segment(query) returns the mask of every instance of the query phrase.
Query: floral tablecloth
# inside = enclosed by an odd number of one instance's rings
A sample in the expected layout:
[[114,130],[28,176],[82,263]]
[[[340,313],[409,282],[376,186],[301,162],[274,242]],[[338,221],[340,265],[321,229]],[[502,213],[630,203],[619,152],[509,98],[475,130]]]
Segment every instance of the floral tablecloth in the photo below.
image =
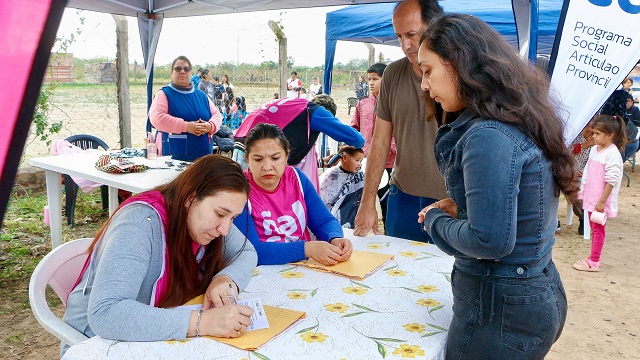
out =
[[364,280],[358,281],[293,265],[260,266],[255,269],[250,285],[240,294],[240,298],[261,297],[264,304],[307,312],[307,317],[255,351],[242,350],[205,338],[190,339],[186,341],[142,342],[119,342],[95,337],[70,348],[63,359],[238,359],[269,359],[273,360],[292,359],[349,359],[353,360],[414,358],[419,359],[441,359],[446,341],[447,331],[452,315],[451,309],[452,299],[450,280],[453,258],[443,253],[433,245],[383,236],[353,237],[351,230],[345,230],[345,236],[351,239],[355,249],[395,255],[394,259],[386,263],[376,272]]

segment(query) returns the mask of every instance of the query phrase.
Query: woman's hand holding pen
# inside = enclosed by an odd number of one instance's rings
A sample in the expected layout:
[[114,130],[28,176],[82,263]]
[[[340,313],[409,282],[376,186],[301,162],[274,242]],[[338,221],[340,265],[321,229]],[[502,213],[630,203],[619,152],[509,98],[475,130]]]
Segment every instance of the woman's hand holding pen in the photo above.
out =
[[205,294],[203,305],[203,310],[200,327],[200,334],[205,335],[227,337],[240,337],[251,323],[251,318],[254,310],[250,307],[236,304],[237,298],[237,287],[231,278],[225,275],[219,275],[214,277]]
[[[219,275],[214,277],[207,289],[204,298],[203,305],[203,309],[206,310],[213,307],[219,307],[225,305],[235,304],[234,300],[237,296],[236,286],[232,279],[225,275]],[[233,284],[231,288],[228,285]]]

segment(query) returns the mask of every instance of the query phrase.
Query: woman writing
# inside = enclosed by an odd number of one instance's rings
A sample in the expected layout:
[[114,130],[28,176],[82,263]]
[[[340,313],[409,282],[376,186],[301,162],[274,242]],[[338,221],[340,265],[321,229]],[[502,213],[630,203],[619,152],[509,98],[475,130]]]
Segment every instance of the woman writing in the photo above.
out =
[[[235,219],[235,225],[244,232],[257,250],[259,264],[282,264],[311,258],[325,265],[333,265],[349,259],[352,251],[352,243],[343,236],[343,232],[339,222],[327,209],[309,179],[299,170],[287,165],[287,160],[290,150],[289,144],[283,132],[275,125],[262,123],[256,126],[249,132],[245,140],[245,156],[249,167],[245,172],[251,187],[249,200],[242,214]],[[318,240],[312,241],[310,230]]]
[[567,302],[561,280],[552,260],[559,192],[574,196],[577,190],[573,177],[575,162],[563,142],[563,124],[548,99],[548,79],[519,56],[514,48],[484,22],[470,15],[446,14],[432,21],[421,39],[418,60],[423,73],[422,89],[456,120],[439,128],[434,150],[440,171],[445,178],[449,197],[425,208],[418,215],[437,247],[456,257],[451,277],[454,301],[452,322],[449,326],[446,359],[542,359],[560,335],[566,318]]
[[149,109],[149,117],[151,123],[158,131],[159,142],[156,138],[159,155],[171,155],[174,159],[192,161],[204,155],[211,154],[214,143],[211,136],[217,132],[222,120],[221,114],[204,92],[195,89],[190,81],[192,65],[189,59],[184,56],[180,56],[172,62],[171,71],[171,81],[170,85],[163,87],[156,95]]
[[[63,320],[85,335],[127,341],[158,341],[206,335],[226,337],[239,337],[245,332],[253,312],[251,308],[234,304],[232,297],[249,284],[257,259],[254,248],[232,224],[233,220],[243,209],[249,192],[247,180],[239,166],[230,159],[216,155],[209,155],[199,159],[171,182],[126,200],[98,232],[89,250],[89,259],[69,297]],[[205,297],[202,312],[176,307],[203,293]]]

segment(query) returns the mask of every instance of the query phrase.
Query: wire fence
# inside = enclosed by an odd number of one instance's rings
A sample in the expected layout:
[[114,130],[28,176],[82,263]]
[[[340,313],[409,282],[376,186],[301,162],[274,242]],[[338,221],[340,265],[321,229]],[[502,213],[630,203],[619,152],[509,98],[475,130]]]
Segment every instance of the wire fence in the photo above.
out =
[[[50,140],[63,139],[75,134],[90,134],[102,139],[113,149],[121,148],[116,85],[112,83],[106,84],[87,84],[73,83],[69,84],[58,84],[50,99],[49,123],[62,121],[61,131],[50,136]],[[271,79],[277,79],[277,70],[265,70],[261,74],[255,73],[239,74],[238,82],[230,81],[234,86],[234,96],[244,96],[248,112],[273,99],[274,93],[279,92],[279,86]],[[147,106],[146,84],[133,81],[130,86],[131,130],[132,147],[141,149],[146,136]],[[35,125],[32,124],[22,157],[20,168],[27,167],[29,158],[50,155],[50,149],[46,142],[35,136]],[[350,123],[353,111],[348,115],[347,98],[355,96],[353,88],[348,85],[338,84],[332,88],[332,96],[338,106],[338,118],[345,123]],[[317,76],[322,83],[322,75],[309,73],[299,74],[305,88],[311,83],[312,76]],[[169,83],[159,79],[153,86],[153,94]],[[347,71],[342,77],[355,78],[361,73]]]

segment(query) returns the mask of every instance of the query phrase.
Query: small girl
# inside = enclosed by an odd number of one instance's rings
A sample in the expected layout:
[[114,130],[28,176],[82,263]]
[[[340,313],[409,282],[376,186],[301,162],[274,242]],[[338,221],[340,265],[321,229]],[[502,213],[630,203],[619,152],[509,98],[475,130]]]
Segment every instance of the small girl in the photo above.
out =
[[320,196],[322,200],[331,213],[339,220],[342,228],[353,228],[356,214],[360,204],[363,190],[364,180],[364,175],[361,169],[364,156],[364,150],[346,145],[340,148],[340,165],[326,170],[320,177]]
[[579,260],[572,265],[577,270],[595,272],[599,271],[601,252],[604,244],[606,224],[597,224],[590,219],[593,211],[604,212],[608,218],[616,217],[618,210],[617,200],[623,174],[623,165],[621,152],[624,148],[626,140],[624,120],[619,116],[600,115],[592,123],[593,139],[596,145],[591,148],[588,161],[582,175],[581,187],[578,197],[583,200],[583,209],[588,212],[590,226],[592,233],[592,243],[591,252],[588,258]]

